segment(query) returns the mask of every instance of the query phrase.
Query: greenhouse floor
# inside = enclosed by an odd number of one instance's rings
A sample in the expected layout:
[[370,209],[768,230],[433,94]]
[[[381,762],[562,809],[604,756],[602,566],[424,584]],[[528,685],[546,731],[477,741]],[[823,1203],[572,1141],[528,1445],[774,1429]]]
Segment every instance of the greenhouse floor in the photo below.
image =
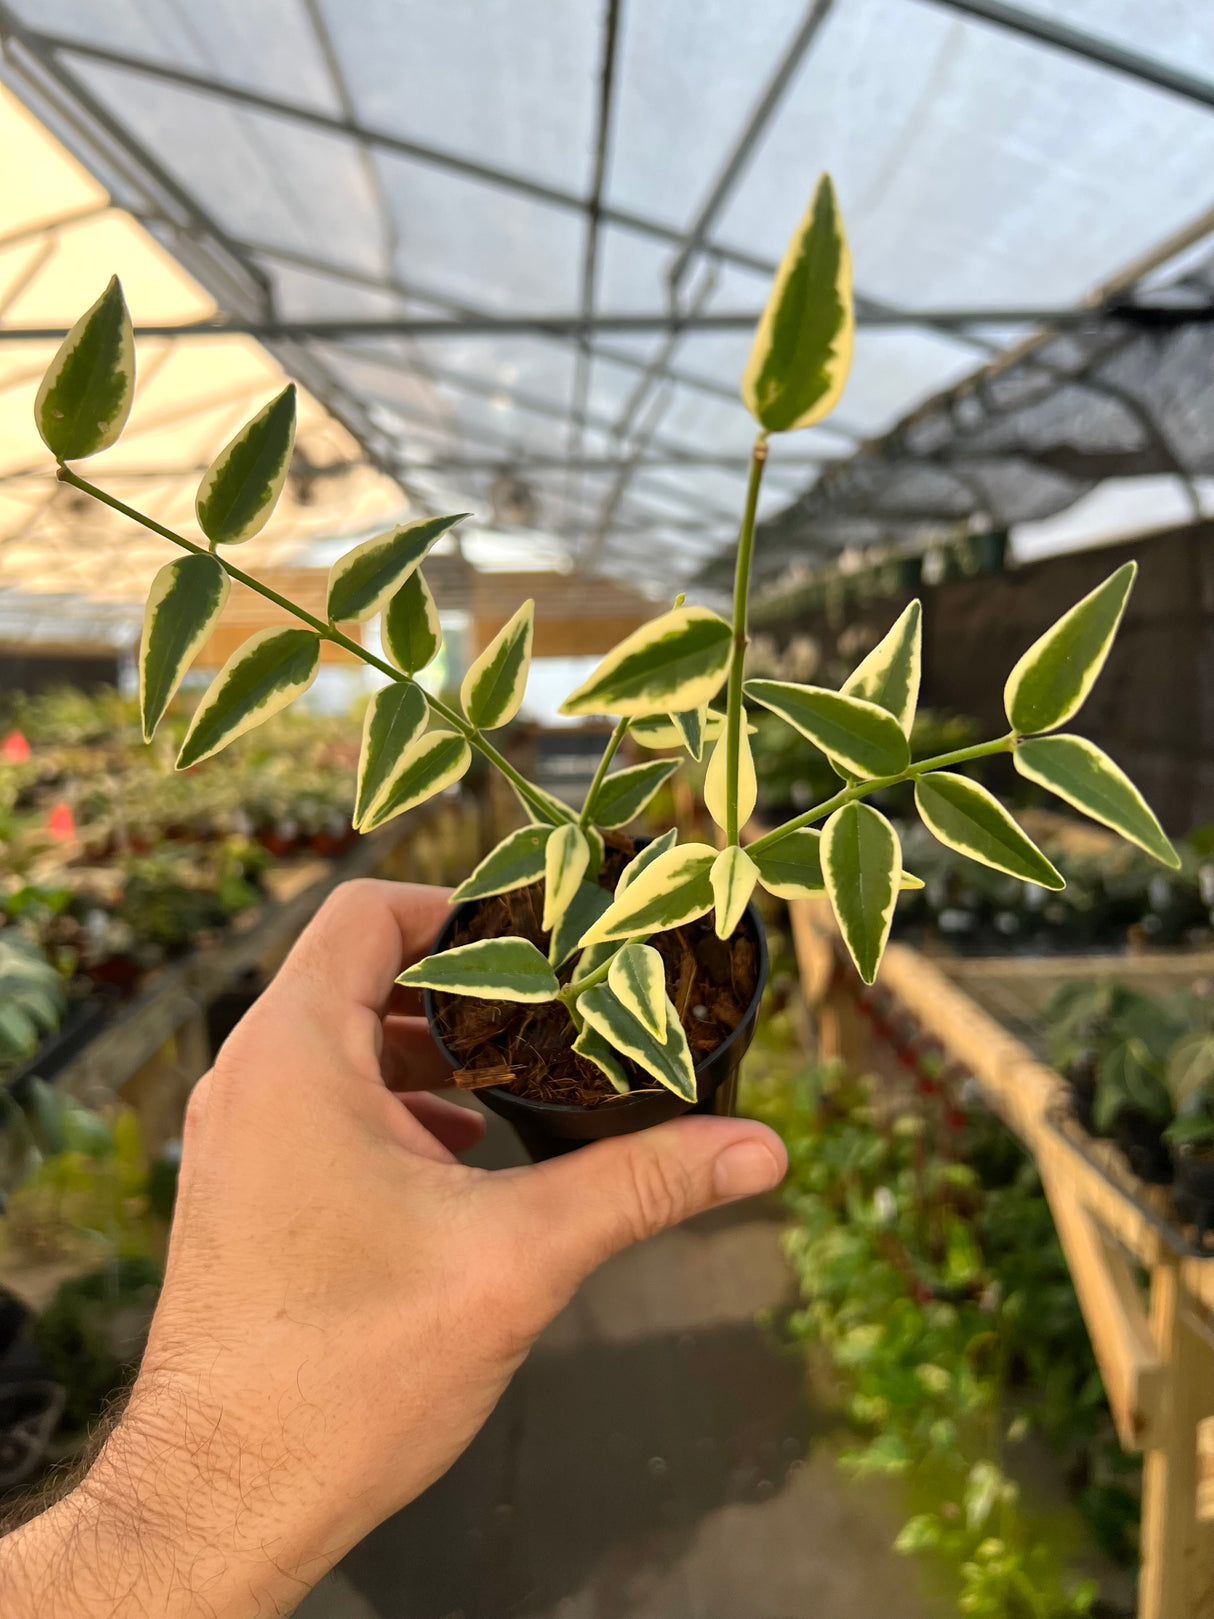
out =
[[[375,1531],[301,1604],[297,1619],[805,1619],[925,1619],[944,1611],[916,1594],[917,1570],[890,1548],[900,1520],[896,1503],[876,1488],[849,1484],[834,1462],[829,1438],[835,1419],[809,1402],[800,1357],[783,1356],[755,1325],[756,1312],[787,1301],[790,1282],[778,1247],[779,1208],[772,1200],[706,1216],[612,1260],[593,1277],[543,1338],[471,1450],[425,1496]],[[493,1117],[478,1162],[499,1166],[522,1159],[507,1127]]]

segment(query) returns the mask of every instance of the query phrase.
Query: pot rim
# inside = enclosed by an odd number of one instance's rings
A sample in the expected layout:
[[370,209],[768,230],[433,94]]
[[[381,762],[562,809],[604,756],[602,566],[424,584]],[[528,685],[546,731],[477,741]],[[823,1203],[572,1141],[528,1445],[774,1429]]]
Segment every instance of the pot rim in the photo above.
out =
[[[747,922],[751,924],[758,947],[758,966],[755,990],[737,1025],[718,1045],[695,1060],[693,1070],[698,1077],[703,1069],[719,1061],[742,1036],[756,1018],[769,975],[770,961],[765,929],[760,914],[752,898],[747,905],[735,933]],[[605,1110],[620,1111],[663,1092],[664,1088],[655,1083],[652,1087],[613,1095],[591,1109],[575,1103],[552,1102],[520,1095],[500,1085],[488,1086],[472,1094],[508,1098],[510,1108],[533,1112],[539,1118],[598,1113]],[[461,1066],[446,1046],[436,1027],[435,992],[428,988],[423,991],[423,1003],[430,1034],[441,1055],[453,1070]],[[475,909],[482,901],[471,899],[462,902],[452,910],[436,937],[433,953],[437,953],[448,930],[453,930],[463,912]]]

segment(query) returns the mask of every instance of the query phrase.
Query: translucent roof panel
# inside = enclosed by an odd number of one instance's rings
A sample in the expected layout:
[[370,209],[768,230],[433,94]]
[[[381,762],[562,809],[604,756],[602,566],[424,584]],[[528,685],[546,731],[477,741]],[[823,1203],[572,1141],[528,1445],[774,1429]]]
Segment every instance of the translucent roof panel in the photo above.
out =
[[[821,170],[833,173],[851,233],[861,320],[853,375],[834,420],[775,450],[762,514],[769,517],[921,406],[1023,340],[1036,312],[1068,311],[1113,285],[1123,292],[1210,231],[1214,165],[1214,36],[1203,0],[1027,0],[1023,27],[982,21],[954,0],[489,0],[213,0],[202,8],[161,0],[0,0],[6,81],[185,266],[219,312],[253,332],[359,440],[368,458],[424,504],[456,502],[536,548],[662,591],[690,577],[736,528],[752,429],[736,384],[773,266]],[[849,532],[875,539],[878,529],[862,511]]]

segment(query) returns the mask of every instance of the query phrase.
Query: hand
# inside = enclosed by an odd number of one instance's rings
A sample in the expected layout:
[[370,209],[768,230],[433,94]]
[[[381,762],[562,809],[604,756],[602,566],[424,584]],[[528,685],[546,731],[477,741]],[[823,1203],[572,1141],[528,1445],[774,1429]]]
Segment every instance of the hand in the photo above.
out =
[[165,1285],[129,1407],[84,1482],[52,1510],[0,1542],[0,1609],[9,1619],[209,1615],[224,1619],[286,1612],[353,1543],[431,1484],[470,1443],[533,1342],[587,1274],[612,1252],[712,1205],[773,1187],[784,1171],[784,1151],[773,1133],[752,1122],[698,1116],[599,1144],[539,1166],[489,1173],[461,1165],[453,1155],[482,1133],[476,1114],[423,1092],[448,1076],[419,1016],[402,1014],[396,973],[426,952],[448,908],[444,891],[365,880],[338,888],[300,939],[279,974],[235,1031],[191,1099]]

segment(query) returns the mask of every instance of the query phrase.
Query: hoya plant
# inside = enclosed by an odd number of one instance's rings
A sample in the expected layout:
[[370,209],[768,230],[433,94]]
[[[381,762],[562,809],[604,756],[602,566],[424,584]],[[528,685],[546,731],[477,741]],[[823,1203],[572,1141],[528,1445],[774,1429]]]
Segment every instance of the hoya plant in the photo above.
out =
[[[814,425],[833,409],[846,383],[854,336],[849,252],[833,188],[824,176],[777,272],[740,387],[757,427],[739,536],[731,617],[681,599],[616,646],[562,705],[566,716],[611,716],[615,723],[584,804],[576,809],[524,777],[491,740],[520,710],[532,652],[533,604],[526,602],[469,667],[455,705],[427,692],[416,678],[440,649],[440,623],[422,568],[428,552],[462,515],[423,516],[359,544],[332,567],[323,619],[284,598],[230,560],[267,523],[286,480],[296,423],[293,385],[268,402],[220,453],[201,481],[196,502],[199,541],[170,531],[89,482],[69,466],[115,443],[131,408],[135,366],[131,322],[116,279],[70,331],[36,396],[37,425],[66,483],[159,534],[181,552],[152,581],[139,656],[143,733],[150,738],[221,613],[233,578],[283,608],[299,626],[261,630],[231,656],[200,700],[179,752],[179,768],[195,766],[308,690],[328,640],[386,677],[366,713],[354,801],[354,824],[367,833],[459,781],[476,750],[507,778],[528,815],[456,889],[454,899],[482,901],[542,882],[542,946],[521,935],[476,938],[439,952],[404,972],[401,983],[490,1002],[556,1003],[567,1018],[568,1047],[622,1093],[640,1072],[689,1104],[698,1097],[693,1057],[656,940],[709,916],[719,940],[735,936],[757,885],[784,899],[826,893],[861,978],[874,981],[900,890],[913,887],[893,824],[866,800],[896,783],[911,782],[922,821],[945,846],[1028,883],[1061,889],[1063,879],[994,795],[955,769],[983,756],[1009,752],[1020,773],[1175,867],[1179,861],[1148,805],[1122,771],[1091,742],[1061,730],[1080,709],[1108,654],[1135,574],[1133,563],[1121,567],[1026,650],[1006,681],[1006,734],[913,763],[909,743],[920,682],[921,605],[914,601],[839,689],[746,676],[747,614],[757,504],[771,437]],[[816,745],[833,765],[839,788],[800,815],[748,838],[757,782],[744,709],[759,704]],[[612,769],[627,737],[636,748],[706,760],[704,804],[720,832],[719,847],[667,833],[634,853],[611,889],[602,882],[605,836],[634,822],[681,761],[667,756]],[[381,614],[384,658],[370,652],[346,626]]]

